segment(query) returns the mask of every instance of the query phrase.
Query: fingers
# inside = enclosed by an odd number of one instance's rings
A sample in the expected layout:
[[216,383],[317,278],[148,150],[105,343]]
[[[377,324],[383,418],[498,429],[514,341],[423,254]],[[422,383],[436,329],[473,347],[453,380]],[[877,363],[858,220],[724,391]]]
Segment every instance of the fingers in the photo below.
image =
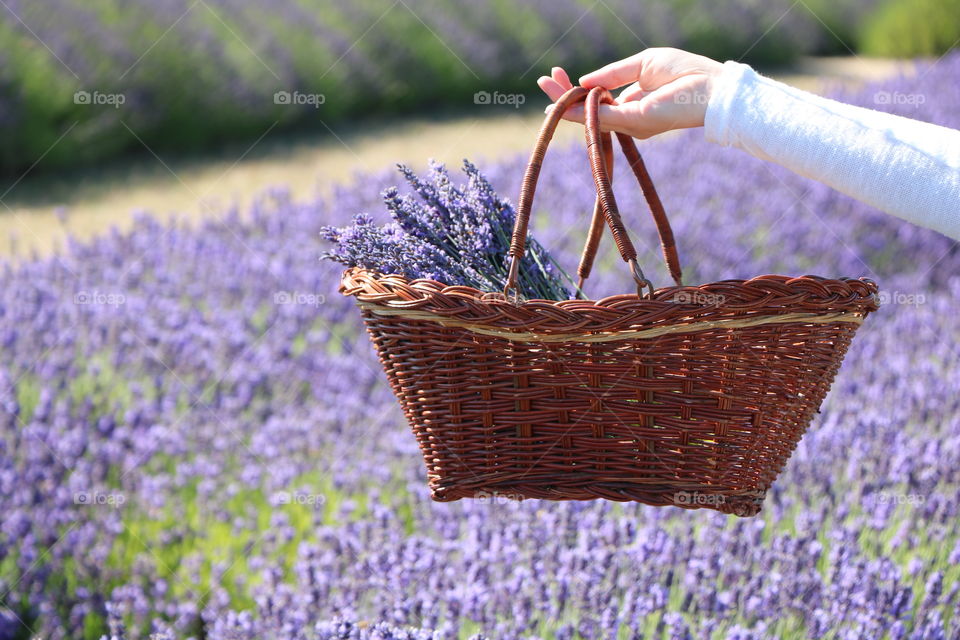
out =
[[649,48],[637,54],[609,64],[578,79],[582,86],[589,88],[600,86],[609,89],[614,89],[635,82],[639,88],[646,91],[652,91],[684,75],[701,70],[703,66],[719,64],[705,57],[670,48]]
[[643,52],[609,64],[597,70],[580,77],[579,81],[582,86],[589,88],[600,86],[609,89],[614,89],[639,80],[646,56]]
[[622,103],[632,101],[637,101],[650,94],[650,91],[642,89],[639,84],[635,82],[622,90],[618,95],[616,99],[618,103]]
[[556,101],[561,96],[568,90],[572,88],[572,84],[566,72],[561,67],[554,67],[550,76],[541,76],[537,81],[538,85],[547,95],[552,101]]
[[[573,86],[566,71],[560,67],[554,67],[551,72],[551,76],[543,76],[538,79],[538,85],[554,103],[556,101]],[[626,126],[626,117],[621,113],[615,110],[615,105],[602,104],[599,112],[603,130],[609,131]],[[564,120],[583,124],[585,120],[585,110],[583,104],[578,104],[567,109],[563,116]],[[550,105],[545,109],[545,113],[549,113],[555,106]]]
[[553,103],[558,100],[565,90],[554,80],[551,77],[543,76],[537,80],[537,84]]
[[[625,86],[614,103],[600,105],[599,118],[603,131],[613,131],[644,139],[675,129],[704,126],[706,103],[697,98],[710,95],[711,79],[723,70],[723,64],[705,57],[670,48],[652,48],[630,57],[613,63],[580,78],[580,84],[586,88],[602,87],[612,89]],[[571,86],[570,78],[562,68],[554,67],[550,76],[542,76],[537,84],[555,103]],[[561,116],[566,120],[584,124],[584,106],[579,104],[571,107]],[[546,111],[555,108],[552,104]]]
[[[585,114],[583,104],[578,104],[568,108],[564,114],[562,119],[583,124],[585,120]],[[554,103],[546,107],[544,111],[545,114],[550,114],[555,107]]]
[[552,78],[561,86],[566,90],[569,90],[573,86],[566,71],[560,67],[552,67]]
[[621,105],[615,105],[601,104],[598,113],[602,131],[615,131],[627,133],[632,125],[632,119],[628,110],[624,109]]
[[[615,105],[601,104],[598,113],[602,131],[617,131],[629,133],[631,122],[631,113],[619,105]],[[562,119],[582,124],[585,122],[585,109],[582,103],[570,107],[564,114]],[[545,109],[545,113],[549,113],[556,105],[550,105]]]

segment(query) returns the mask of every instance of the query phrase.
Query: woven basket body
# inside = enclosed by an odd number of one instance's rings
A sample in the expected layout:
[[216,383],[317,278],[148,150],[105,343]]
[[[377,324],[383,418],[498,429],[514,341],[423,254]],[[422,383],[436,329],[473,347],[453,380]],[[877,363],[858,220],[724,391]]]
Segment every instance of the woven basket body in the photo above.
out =
[[[742,516],[758,514],[765,495],[821,405],[854,334],[868,313],[877,308],[877,285],[866,279],[770,276],[680,287],[680,271],[668,223],[633,143],[618,136],[656,219],[668,267],[678,285],[642,292],[645,283],[609,192],[610,138],[598,132],[597,101],[611,98],[591,92],[587,102],[587,132],[599,197],[579,273],[582,281],[588,274],[604,222],[608,223],[624,260],[630,264],[641,291],[598,300],[522,301],[502,295],[351,268],[342,275],[341,292],[356,298],[385,371],[423,453],[433,498],[440,501],[492,496],[551,499],[602,499],[713,509]],[[533,189],[545,147],[564,108],[587,94],[569,91],[545,124],[525,177],[511,255],[522,256]]]
[[[357,296],[367,327],[389,380],[423,452],[433,497],[442,501],[498,495],[514,498],[579,499],[600,498],[693,508],[706,507],[743,516],[756,515],[764,497],[824,399],[860,320],[876,306],[876,285],[866,280],[843,281],[767,276],[750,281],[658,290],[650,301],[621,295],[600,301],[526,302],[483,301],[479,291],[353,269],[344,274],[342,292]],[[713,300],[723,295],[723,305],[700,306],[675,300]]]

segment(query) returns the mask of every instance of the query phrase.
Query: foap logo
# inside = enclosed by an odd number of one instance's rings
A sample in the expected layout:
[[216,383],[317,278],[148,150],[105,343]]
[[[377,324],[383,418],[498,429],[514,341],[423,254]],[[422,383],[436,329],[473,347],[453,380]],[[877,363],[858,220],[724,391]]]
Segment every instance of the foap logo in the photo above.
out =
[[501,292],[486,292],[474,297],[475,301],[490,303],[491,302],[500,302],[517,306],[521,305],[528,300],[515,289],[508,294]]
[[325,103],[325,95],[317,93],[304,93],[297,91],[290,92],[286,91],[279,91],[274,93],[274,103],[278,105],[309,106],[317,109]]
[[280,291],[274,293],[274,304],[281,305],[305,305],[317,307],[325,303],[325,296],[322,294],[308,293],[296,291]]
[[474,94],[474,104],[479,105],[507,105],[512,106],[517,109],[524,104],[526,99],[525,95],[518,93],[502,93],[498,91],[491,92],[485,91],[479,91]]
[[281,491],[274,494],[271,498],[271,503],[276,506],[289,505],[300,506],[312,508],[320,508],[325,504],[326,500],[325,495],[321,494],[298,492]]
[[122,93],[104,93],[97,91],[90,92],[85,90],[78,90],[73,97],[74,104],[81,105],[94,105],[111,106],[117,109],[126,102],[126,96]]
[[874,94],[873,100],[876,105],[911,105],[916,106],[924,104],[926,100],[926,96],[921,93],[905,93],[897,91],[892,92],[886,91],[879,91]]
[[110,306],[116,308],[126,303],[126,299],[124,294],[115,292],[103,292],[95,290],[93,291],[80,291],[74,294],[74,303],[79,305],[100,306]]
[[674,103],[684,105],[688,104],[701,105],[706,105],[709,101],[709,94],[699,91],[684,91],[674,95]]
[[80,492],[74,492],[73,499],[74,504],[85,506],[107,506],[115,508],[120,508],[126,501],[126,495],[118,492],[114,493],[106,493],[94,491],[84,491]]
[[889,305],[910,306],[919,307],[927,302],[925,294],[921,293],[911,293],[899,291],[891,291],[881,290],[877,295],[878,300],[881,305]]
[[679,304],[693,304],[703,306],[717,306],[721,305],[725,302],[726,298],[723,294],[703,292],[694,290],[695,291],[680,291],[675,294],[672,301]]
[[493,504],[497,505],[504,504],[508,504],[523,501],[525,497],[521,494],[517,493],[512,493],[490,492],[482,490],[474,493],[473,498],[479,502],[485,504]]
[[679,491],[674,493],[674,504],[681,506],[713,506],[725,503],[725,496],[716,494],[708,494],[695,491],[691,492],[683,491]]
[[879,491],[865,497],[866,501],[871,501],[877,504],[910,505],[923,505],[927,497],[922,494],[887,491]]

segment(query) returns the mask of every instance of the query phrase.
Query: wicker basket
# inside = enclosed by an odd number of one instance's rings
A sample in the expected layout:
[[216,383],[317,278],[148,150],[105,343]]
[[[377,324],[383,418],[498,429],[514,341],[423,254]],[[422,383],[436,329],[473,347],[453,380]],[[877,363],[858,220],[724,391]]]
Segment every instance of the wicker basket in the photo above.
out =
[[[504,294],[351,268],[343,274],[341,293],[355,296],[390,383],[422,448],[433,498],[439,501],[492,496],[551,499],[604,499],[717,510],[746,517],[759,513],[764,497],[823,401],[858,326],[878,305],[877,286],[867,279],[767,276],[684,287],[668,221],[632,138],[617,136],[657,222],[665,260],[677,285],[655,290],[636,264],[636,253],[624,229],[610,186],[612,139],[598,127],[598,104],[613,100],[606,90],[575,87],[560,99],[544,124],[524,177],[511,250],[512,266]],[[589,273],[605,221],[637,284],[637,292],[598,300],[519,301],[515,288],[518,260],[523,254],[532,200],[544,153],[561,116],[570,105],[585,100],[588,148],[598,195],[587,243],[578,271],[582,283]]]

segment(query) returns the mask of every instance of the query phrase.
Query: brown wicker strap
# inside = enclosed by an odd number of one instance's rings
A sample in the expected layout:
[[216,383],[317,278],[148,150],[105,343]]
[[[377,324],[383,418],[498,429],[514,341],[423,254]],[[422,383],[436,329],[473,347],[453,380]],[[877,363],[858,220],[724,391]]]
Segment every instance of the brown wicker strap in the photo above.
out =
[[460,328],[482,335],[497,337],[517,342],[560,343],[568,342],[585,343],[598,343],[648,339],[669,335],[687,334],[718,329],[739,329],[780,324],[823,324],[844,323],[863,324],[866,312],[852,311],[827,313],[797,312],[778,315],[766,314],[742,317],[724,318],[683,323],[668,324],[641,329],[636,328],[597,332],[588,330],[569,333],[561,333],[518,331],[465,320],[418,309],[392,308],[373,303],[357,301],[360,308],[380,316],[394,316],[409,320],[433,322],[447,328]]
[[[599,123],[599,103],[614,103],[610,92],[599,87],[589,91],[581,87],[573,87],[558,99],[542,125],[523,178],[509,254],[512,259],[504,294],[516,293],[520,260],[523,256],[534,194],[547,147],[564,112],[571,106],[581,101],[586,101],[586,139],[597,195],[591,226],[578,269],[578,289],[590,274],[602,232],[602,222],[606,220],[622,258],[629,264],[641,295],[644,288],[654,291],[652,285],[645,277],[636,262],[636,252],[623,224],[611,189],[612,166],[612,143],[610,135],[602,132]],[[673,235],[663,207],[636,146],[630,137],[617,133],[618,140],[639,183],[657,226],[665,262],[675,282],[681,285],[681,269]]]
[[682,286],[682,272],[673,232],[660,199],[640,154],[632,137],[619,132],[616,134],[622,150],[641,187],[642,192],[647,202],[656,224],[661,242],[662,254],[671,276],[677,286]]
[[599,121],[599,102],[614,103],[613,98],[609,91],[599,86],[589,91],[585,105],[585,132],[587,149],[598,197],[602,205],[606,220],[622,258],[630,267],[637,286],[638,295],[642,297],[647,288],[652,297],[654,289],[652,284],[643,273],[636,260],[636,251],[624,227],[613,192],[609,174],[604,164],[603,143]]
[[[602,234],[605,220],[602,204],[598,196],[595,201],[590,227],[577,271],[578,278],[577,287],[581,296],[584,282],[590,276]],[[612,139],[610,133],[601,133],[601,140],[603,147],[603,152],[608,176],[611,181],[613,176],[613,158]]]
[[[557,100],[554,107],[546,117],[540,129],[536,143],[527,165],[521,186],[514,228],[509,253],[515,265],[524,254],[532,203],[544,156],[558,124],[566,110],[575,103],[583,100],[589,91],[582,87],[573,87]],[[512,268],[510,281],[507,288],[515,287],[515,276]]]

